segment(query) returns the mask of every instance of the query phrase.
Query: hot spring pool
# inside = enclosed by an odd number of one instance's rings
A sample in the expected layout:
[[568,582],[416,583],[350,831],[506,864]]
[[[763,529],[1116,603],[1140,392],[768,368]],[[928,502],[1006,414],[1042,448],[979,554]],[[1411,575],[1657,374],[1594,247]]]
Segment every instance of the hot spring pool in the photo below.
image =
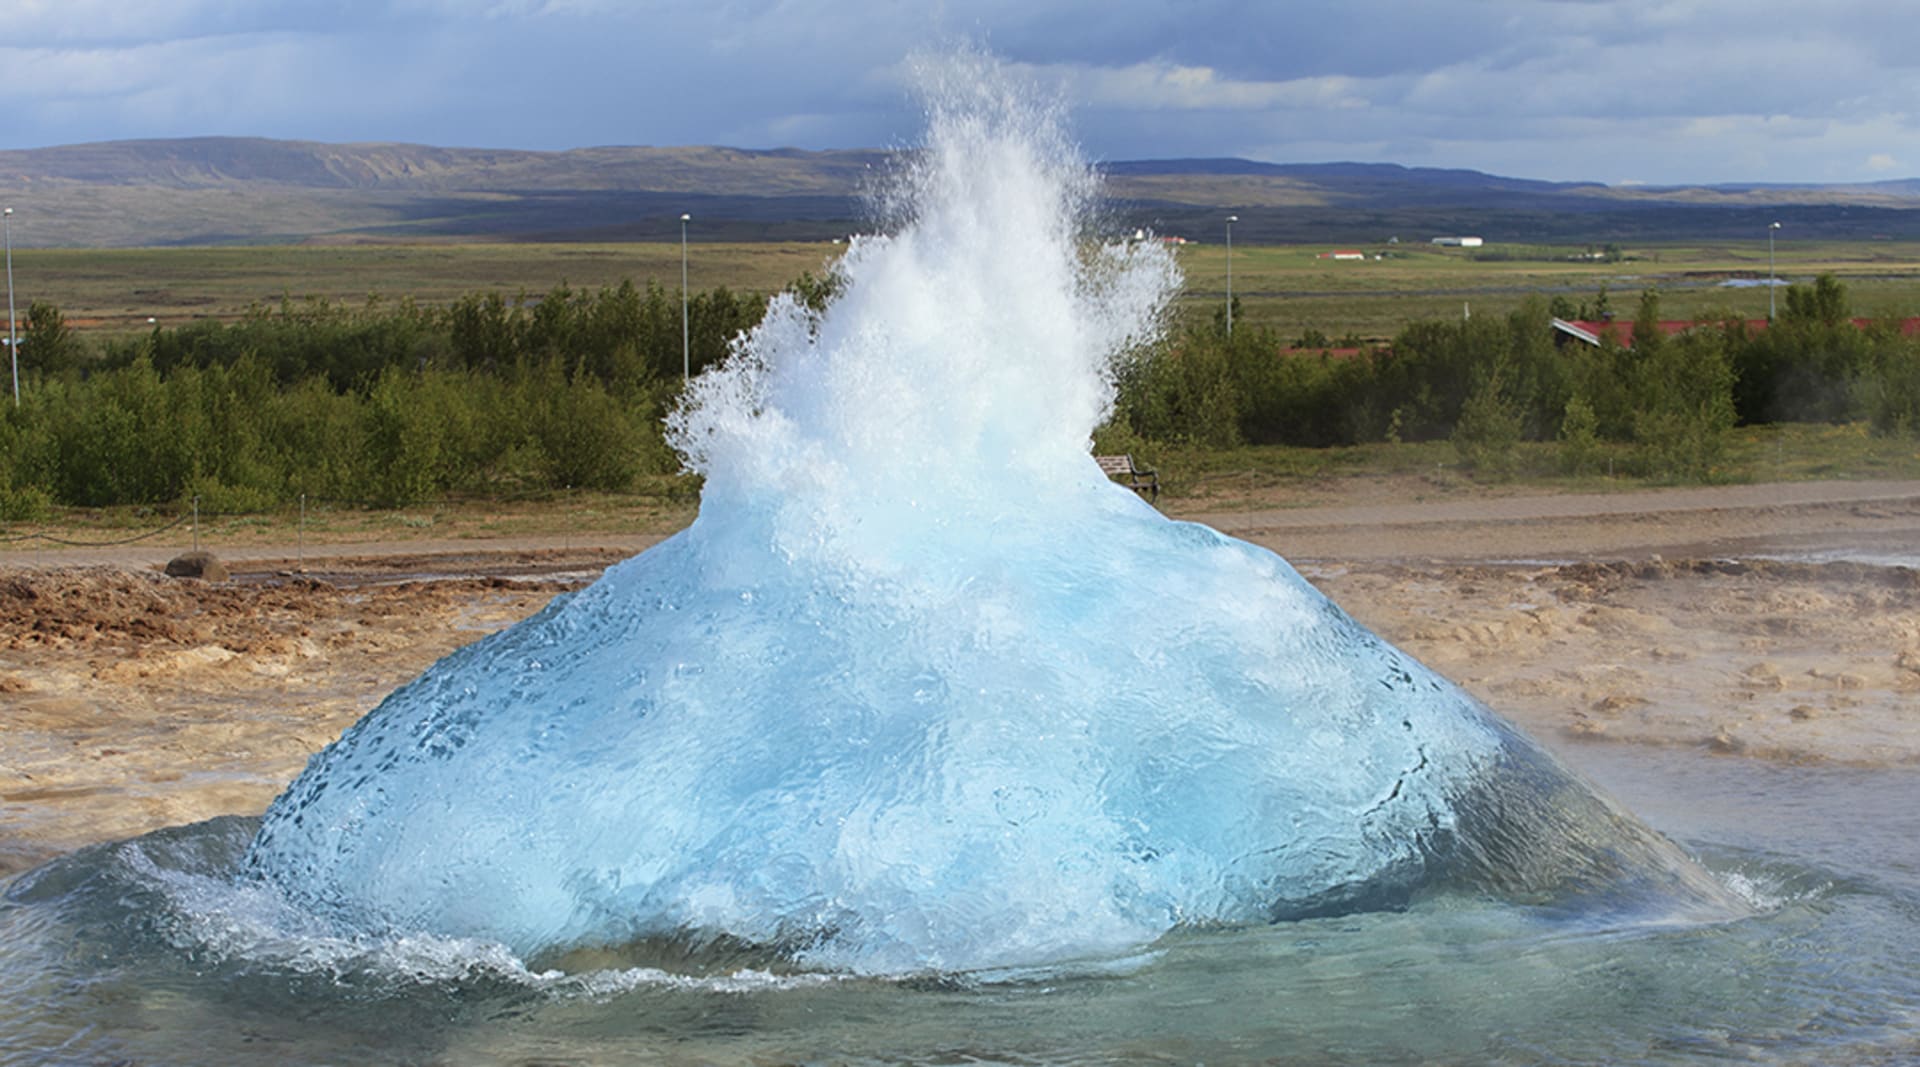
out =
[[254,831],[255,819],[224,819],[87,850],[6,882],[0,912],[0,1061],[163,1064],[962,1063],[1475,1063],[1910,1062],[1920,1055],[1920,828],[1911,771],[1784,767],[1688,752],[1583,745],[1561,754],[1762,905],[1754,917],[1724,923],[1643,925],[1454,899],[1391,912],[1175,934],[1134,955],[1038,970],[874,978],[775,972],[765,961],[712,949],[696,960],[577,960],[573,971],[533,973],[497,947],[456,941],[303,939],[254,921],[253,902],[226,879]]

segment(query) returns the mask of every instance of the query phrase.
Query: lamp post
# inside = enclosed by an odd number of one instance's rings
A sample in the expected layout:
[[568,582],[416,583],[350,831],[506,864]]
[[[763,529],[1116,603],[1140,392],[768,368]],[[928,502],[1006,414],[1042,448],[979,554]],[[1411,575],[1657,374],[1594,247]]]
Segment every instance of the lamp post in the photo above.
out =
[[1226,218],[1226,328],[1227,337],[1231,337],[1233,321],[1233,307],[1231,262],[1232,246],[1231,240],[1232,224],[1238,221],[1238,215],[1231,215]]
[[7,278],[9,330],[8,335],[8,347],[11,364],[14,405],[17,409],[20,405],[17,347],[17,324],[14,299],[13,276],[11,261],[11,217],[14,211],[10,206],[0,210],[0,219],[4,219],[6,272]]
[[1768,231],[1769,243],[1769,311],[1768,320],[1770,324],[1775,319],[1775,310],[1777,281],[1775,277],[1774,242],[1775,231],[1781,228],[1781,222],[1775,221],[1770,224]]
[[683,386],[690,378],[690,343],[688,305],[687,264],[687,226],[690,221],[690,214],[684,213],[679,217],[682,224],[682,303],[683,347]]

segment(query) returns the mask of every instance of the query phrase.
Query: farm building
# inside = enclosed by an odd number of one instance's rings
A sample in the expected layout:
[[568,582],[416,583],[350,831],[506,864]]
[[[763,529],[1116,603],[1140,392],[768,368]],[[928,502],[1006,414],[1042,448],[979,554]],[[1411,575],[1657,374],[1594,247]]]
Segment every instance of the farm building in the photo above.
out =
[[1431,243],[1437,246],[1471,248],[1484,246],[1483,238],[1476,236],[1443,236],[1432,238]]
[[[1557,341],[1576,341],[1597,346],[1606,338],[1625,348],[1632,348],[1635,340],[1635,324],[1629,320],[1564,320],[1556,317],[1550,321]],[[1686,320],[1662,320],[1656,324],[1662,335],[1670,337],[1679,335],[1700,327],[1715,329],[1725,325],[1718,321],[1697,322]],[[1898,324],[1901,335],[1907,337],[1920,336],[1920,318],[1906,318]],[[1743,324],[1748,333],[1755,334],[1768,329],[1768,319],[1744,319]],[[1868,318],[1855,318],[1850,321],[1857,329],[1866,329],[1876,321]]]

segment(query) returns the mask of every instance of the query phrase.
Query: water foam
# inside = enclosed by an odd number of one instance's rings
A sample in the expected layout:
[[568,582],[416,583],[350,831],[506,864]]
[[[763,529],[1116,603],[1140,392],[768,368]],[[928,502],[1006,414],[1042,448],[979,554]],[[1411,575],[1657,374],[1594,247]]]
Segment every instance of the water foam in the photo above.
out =
[[1354,623],[1270,552],[1161,515],[1103,477],[1087,453],[1090,433],[1111,405],[1113,362],[1150,337],[1178,280],[1171,257],[1154,243],[1094,244],[1079,229],[1095,185],[1049,109],[1031,107],[978,57],[961,57],[934,78],[929,136],[887,198],[899,228],[855,241],[837,268],[841,295],[821,314],[782,296],[724,367],[699,379],[670,430],[706,488],[693,526],[524,623],[454,654],[399,691],[316,759],[267,815],[247,859],[251,874],[345,929],[495,940],[527,959],[648,940],[759,945],[803,966],[870,973],[1015,967],[1132,953],[1172,929],[1402,904],[1441,882],[1527,897],[1565,885],[1646,883],[1711,897],[1710,883],[1470,698]]
[[789,563],[853,572],[856,585],[882,576],[924,575],[928,564],[957,552],[979,556],[982,525],[1055,525],[1084,510],[1104,481],[1087,461],[1089,437],[1112,405],[1112,360],[1152,338],[1180,277],[1172,255],[1157,243],[1089,243],[1078,230],[1097,184],[1091,171],[1072,154],[1050,109],[1031,107],[975,56],[930,68],[930,140],[877,196],[901,227],[891,234],[857,237],[835,268],[842,295],[822,314],[787,296],[775,297],[761,326],[738,344],[732,361],[695,382],[688,403],[669,420],[671,439],[706,481],[695,539],[728,542],[707,555],[756,560],[767,542]]

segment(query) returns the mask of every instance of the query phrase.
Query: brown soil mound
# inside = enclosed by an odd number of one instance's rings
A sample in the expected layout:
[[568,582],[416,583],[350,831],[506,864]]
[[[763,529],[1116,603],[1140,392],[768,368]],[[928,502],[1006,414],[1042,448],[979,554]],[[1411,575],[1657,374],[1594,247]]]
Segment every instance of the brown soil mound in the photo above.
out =
[[501,591],[554,591],[554,587],[494,577],[368,584],[346,587],[307,577],[291,576],[272,582],[241,585],[184,582],[153,572],[104,567],[76,567],[11,573],[0,578],[0,648],[21,651],[78,645],[120,651],[137,659],[170,647],[216,646],[242,655],[279,636],[311,636],[315,629],[350,622],[380,627],[409,614],[438,611]]
[[1304,572],[1349,612],[1550,743],[1559,737],[1692,746],[1777,760],[1920,765],[1920,573],[1910,568],[1838,563],[1656,559],[1552,566],[1416,565],[1304,568]]
[[0,871],[82,844],[223,814],[261,810],[310,756],[397,686],[449,651],[538,610],[558,591],[578,584],[471,578],[346,586],[294,576],[249,584],[182,581],[151,572],[101,567],[0,573],[0,689],[8,723],[0,737]]

